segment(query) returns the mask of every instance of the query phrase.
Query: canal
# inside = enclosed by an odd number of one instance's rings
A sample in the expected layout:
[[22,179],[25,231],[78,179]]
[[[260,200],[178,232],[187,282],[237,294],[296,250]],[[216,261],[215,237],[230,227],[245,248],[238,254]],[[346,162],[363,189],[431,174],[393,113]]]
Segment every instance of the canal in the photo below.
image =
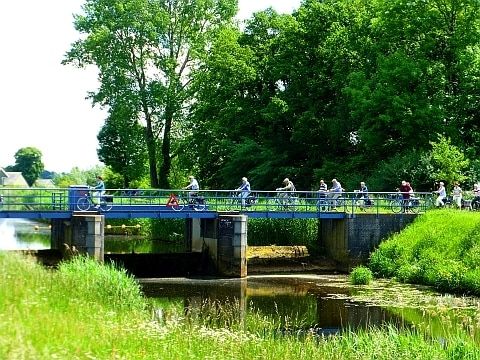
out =
[[[377,280],[370,286],[350,286],[347,275],[329,274],[250,275],[245,279],[189,278],[143,278],[138,280],[152,307],[152,316],[162,321],[173,313],[186,318],[194,317],[203,321],[221,323],[246,322],[253,317],[260,319],[264,318],[276,324],[274,331],[284,333],[329,335],[345,331],[383,327],[393,327],[400,329],[421,330],[439,341],[444,341],[454,334],[462,333],[480,343],[480,298],[456,296],[438,293],[426,287],[401,284],[391,280]],[[0,250],[37,250],[50,248],[50,229],[48,225],[27,220],[1,219],[0,224]],[[151,241],[144,239],[119,236],[108,239],[105,247],[115,251],[126,251]]]

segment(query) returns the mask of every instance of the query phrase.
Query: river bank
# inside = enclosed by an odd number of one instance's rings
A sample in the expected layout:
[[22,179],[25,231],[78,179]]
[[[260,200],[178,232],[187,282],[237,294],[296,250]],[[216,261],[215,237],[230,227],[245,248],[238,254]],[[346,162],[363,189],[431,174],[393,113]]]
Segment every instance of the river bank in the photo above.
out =
[[371,254],[369,266],[376,277],[395,278],[404,283],[429,285],[441,291],[452,293],[480,296],[480,213],[454,210],[455,209],[443,209],[428,212],[419,217],[403,231],[394,235],[380,244],[379,248]]
[[[421,331],[388,327],[382,328],[366,328],[357,332],[347,331],[338,336],[319,337],[313,332],[288,332],[289,327],[295,319],[270,318],[258,310],[233,318],[230,312],[241,304],[235,302],[202,304],[195,312],[195,303],[190,302],[187,312],[183,299],[171,299],[153,303],[144,297],[137,282],[123,271],[79,257],[61,265],[58,270],[53,272],[18,254],[0,252],[0,359],[51,359],[55,358],[88,359],[290,359],[423,359],[480,358],[480,351],[472,339],[459,328],[450,332],[440,341]],[[315,277],[308,280],[315,287]]]

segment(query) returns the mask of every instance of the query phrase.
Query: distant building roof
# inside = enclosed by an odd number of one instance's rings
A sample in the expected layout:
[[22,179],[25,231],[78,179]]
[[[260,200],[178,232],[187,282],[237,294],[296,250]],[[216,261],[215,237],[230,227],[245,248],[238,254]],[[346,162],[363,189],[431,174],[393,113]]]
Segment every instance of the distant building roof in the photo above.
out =
[[27,182],[23,176],[21,172],[8,172],[1,168],[0,169],[0,184],[6,187],[26,187],[28,188],[29,186]]
[[34,186],[36,187],[43,188],[55,188],[55,185],[52,179],[37,179],[35,182]]

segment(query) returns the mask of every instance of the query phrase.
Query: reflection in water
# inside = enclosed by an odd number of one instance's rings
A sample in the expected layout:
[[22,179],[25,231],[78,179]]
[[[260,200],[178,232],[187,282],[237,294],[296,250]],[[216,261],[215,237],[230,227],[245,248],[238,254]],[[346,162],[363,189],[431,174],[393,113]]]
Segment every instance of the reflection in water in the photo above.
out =
[[146,296],[159,299],[182,300],[186,313],[208,313],[209,310],[202,309],[203,304],[220,304],[220,307],[234,303],[238,304],[235,316],[239,319],[244,319],[253,314],[272,319],[279,325],[278,329],[286,331],[304,332],[311,331],[321,334],[328,334],[340,332],[346,329],[363,329],[388,325],[392,325],[398,328],[404,328],[405,324],[400,317],[383,308],[354,302],[349,297],[349,289],[344,276],[322,276],[318,275],[292,276],[252,276],[245,280],[233,279],[211,280],[177,279],[144,279],[140,281],[143,287]]
[[0,219],[0,250],[24,250],[29,249],[31,250],[50,249],[50,230],[47,225],[29,220],[23,219]]

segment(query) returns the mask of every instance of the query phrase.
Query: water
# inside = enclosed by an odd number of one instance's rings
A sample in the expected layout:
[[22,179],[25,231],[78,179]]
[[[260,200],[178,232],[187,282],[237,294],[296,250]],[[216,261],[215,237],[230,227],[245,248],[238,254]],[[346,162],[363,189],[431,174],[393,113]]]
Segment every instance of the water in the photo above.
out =
[[300,333],[314,332],[325,335],[342,332],[346,329],[355,330],[375,327],[392,326],[401,329],[408,326],[402,318],[382,307],[352,300],[346,276],[336,275],[270,275],[266,276],[250,276],[246,279],[223,279],[219,280],[191,279],[140,279],[143,290],[147,297],[155,300],[160,304],[167,302],[177,303],[184,307],[184,313],[201,313],[205,316],[211,316],[211,311],[205,307],[231,308],[231,304],[236,304],[231,312],[234,318],[246,318],[253,314],[275,320],[280,331]]
[[0,219],[0,250],[33,250],[50,249],[50,233],[51,233],[49,225],[42,223],[24,219]]

